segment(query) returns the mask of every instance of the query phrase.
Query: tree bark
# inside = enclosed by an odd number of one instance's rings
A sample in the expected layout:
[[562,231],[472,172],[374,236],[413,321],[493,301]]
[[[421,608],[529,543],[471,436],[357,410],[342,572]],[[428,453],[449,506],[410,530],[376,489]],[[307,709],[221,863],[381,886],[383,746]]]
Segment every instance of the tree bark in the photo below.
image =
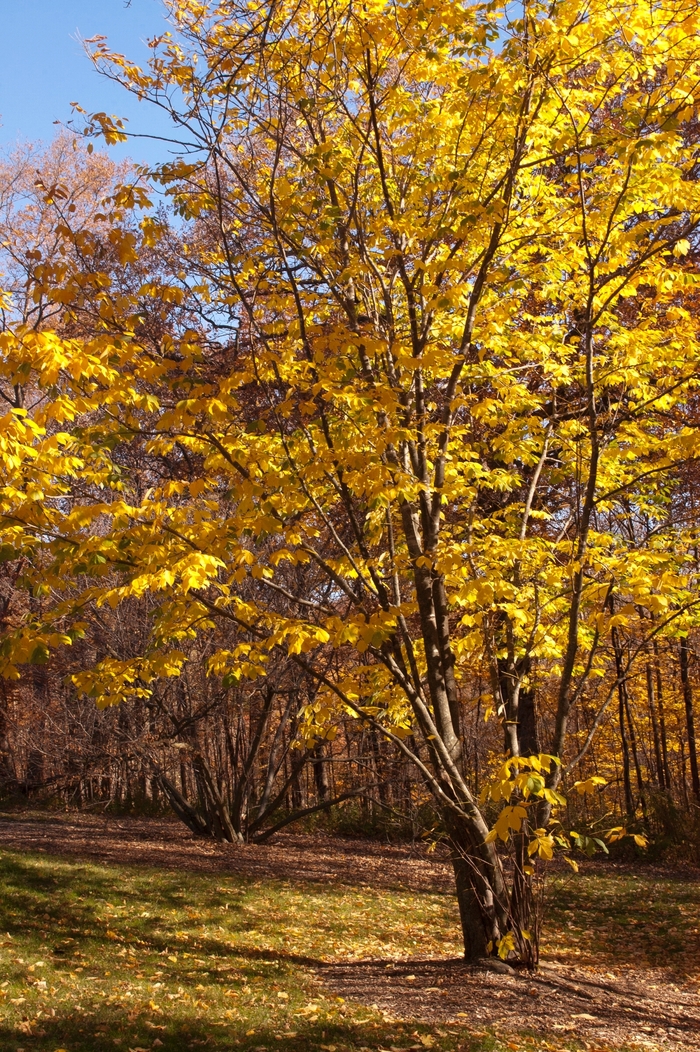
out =
[[689,675],[689,655],[687,638],[681,639],[680,648],[680,667],[686,718],[688,753],[691,775],[692,790],[697,802],[700,802],[700,777],[698,769],[698,763],[694,719],[692,687]]
[[537,726],[537,719],[536,700],[534,687],[530,686],[520,691],[518,711],[519,720],[518,725],[518,734],[520,754],[524,756],[537,755],[541,752]]
[[666,788],[665,773],[662,756],[658,721],[654,693],[655,695],[652,665],[647,660],[646,667],[646,678],[648,701],[651,720],[657,779],[657,783],[662,790]]
[[508,929],[508,915],[504,901],[505,893],[499,859],[492,844],[485,845],[483,853],[479,852],[468,829],[452,812],[444,816],[450,837],[452,862],[464,945],[464,956],[467,961],[474,962],[493,954],[498,942]]
[[672,789],[672,784],[668,754],[667,738],[663,697],[663,688],[659,655],[658,643],[655,639],[653,644],[656,686],[656,693],[659,717],[659,725],[662,756],[665,780],[665,785],[667,790]]
[[634,764],[640,803],[645,824],[648,826],[648,815],[647,811],[645,790],[637,746],[636,732],[627,690],[625,688],[625,707],[630,739],[630,748]]
[[[623,675],[622,654],[617,628],[613,627],[612,634],[617,680],[617,686],[619,705],[619,723],[622,751],[624,796],[625,796],[625,809],[628,816],[634,815],[635,809],[631,786],[630,755],[626,724],[626,715],[628,707],[626,696],[626,682]],[[611,610],[615,609],[611,605]]]
[[316,788],[319,802],[324,803],[330,799],[330,786],[328,778],[327,764],[324,753],[325,753],[323,742],[318,742],[313,751],[313,758],[312,763]]

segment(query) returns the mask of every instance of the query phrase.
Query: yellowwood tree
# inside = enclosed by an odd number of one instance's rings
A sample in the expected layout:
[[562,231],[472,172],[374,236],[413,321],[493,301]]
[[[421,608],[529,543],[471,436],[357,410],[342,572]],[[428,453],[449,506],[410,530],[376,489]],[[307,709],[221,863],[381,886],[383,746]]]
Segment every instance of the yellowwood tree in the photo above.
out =
[[[152,593],[158,602],[147,645],[125,661],[100,656],[75,682],[105,705],[148,690],[153,678],[181,673],[185,641],[226,621],[237,627],[236,646],[213,653],[208,669],[225,683],[262,676],[279,647],[321,686],[303,724],[307,742],[332,737],[339,718],[368,720],[417,766],[439,809],[452,850],[466,955],[537,959],[532,868],[554,845],[572,708],[597,683],[619,627],[638,622],[646,636],[686,625],[694,605],[684,558],[692,537],[668,512],[681,465],[698,455],[700,435],[686,409],[697,382],[700,346],[686,300],[698,281],[691,256],[700,213],[697,173],[698,7],[690,0],[643,5],[619,0],[508,4],[426,0],[206,2],[170,0],[173,33],[153,42],[151,67],[143,71],[96,41],[93,59],[104,72],[170,113],[181,144],[177,157],[151,174],[178,212],[177,237],[148,211],[136,229],[133,209],[148,206],[142,191],[124,189],[109,202],[112,241],[127,267],[143,253],[161,253],[161,262],[137,289],[103,272],[86,247],[84,270],[37,282],[36,294],[96,312],[94,337],[71,342],[17,328],[2,337],[2,377],[37,391],[35,409],[10,411],[1,424],[3,554],[20,562],[27,589],[46,595],[40,613],[9,627],[3,650],[6,676],[82,630],[81,609]],[[502,766],[481,803],[472,792],[460,721],[463,691],[476,674],[486,676],[504,737]],[[152,461],[150,486],[130,484],[127,453],[138,445]],[[601,714],[637,653],[631,649],[599,697]],[[535,677],[556,700],[548,719],[535,719]],[[98,113],[89,124],[109,140],[126,136],[118,121]],[[503,866],[498,841],[512,845],[512,865]],[[495,802],[501,812],[492,831],[486,816]]]

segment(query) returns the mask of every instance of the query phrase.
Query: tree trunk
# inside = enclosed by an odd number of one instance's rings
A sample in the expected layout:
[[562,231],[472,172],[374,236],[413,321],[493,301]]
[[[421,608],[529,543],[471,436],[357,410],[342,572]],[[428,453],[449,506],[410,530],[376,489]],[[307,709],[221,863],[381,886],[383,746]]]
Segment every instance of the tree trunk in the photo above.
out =
[[698,769],[698,763],[694,721],[692,687],[689,676],[688,645],[687,638],[681,639],[680,648],[680,666],[686,717],[688,754],[690,764],[692,788],[696,801],[700,803],[700,777]]
[[196,753],[193,757],[192,764],[198,787],[201,806],[209,833],[213,837],[218,840],[224,840],[234,843],[243,839],[241,834],[232,823],[227,803],[206,759],[202,753]]
[[685,751],[685,745],[683,736],[681,735],[679,739],[679,753],[681,776],[684,803],[687,810],[690,806],[690,801],[688,792],[687,777],[687,769]]
[[663,688],[659,655],[658,644],[655,639],[653,644],[656,686],[656,694],[659,717],[659,726],[661,742],[661,747],[666,789],[670,790],[672,786],[670,767],[668,759],[668,755],[667,738],[663,697]]
[[648,825],[648,815],[647,811],[645,790],[637,746],[636,732],[627,690],[625,688],[625,707],[630,738],[630,748],[634,763],[639,795],[639,799],[641,806],[645,825]]
[[301,769],[292,766],[292,773],[290,785],[291,807],[292,811],[301,809],[303,801],[302,796],[302,790],[300,776]]
[[666,788],[665,773],[662,756],[658,722],[655,702],[653,672],[650,662],[646,662],[646,679],[648,700],[651,720],[655,760],[656,764],[657,782],[659,786],[662,790]]
[[455,885],[463,937],[465,959],[474,962],[496,954],[499,940],[511,929],[513,920],[508,908],[506,887],[499,857],[492,843],[476,843],[467,825],[450,811],[443,814],[446,827],[450,836],[452,862],[455,878]]
[[477,872],[473,860],[465,849],[465,845],[452,836],[452,861],[455,878],[455,886],[463,938],[465,959],[472,962],[488,957],[501,935],[500,927],[495,918],[488,915],[493,912],[493,893],[487,883],[477,879]]
[[533,686],[520,689],[518,712],[518,735],[520,754],[524,756],[538,755],[541,751],[537,729],[537,717],[535,691]]
[[464,956],[467,961],[476,961],[489,956],[489,941],[478,899],[472,880],[472,870],[470,862],[455,848],[452,855],[452,861],[455,878],[456,894],[459,910],[464,946]]
[[313,751],[313,758],[312,763],[316,788],[319,802],[323,803],[330,799],[330,788],[328,777],[327,765],[324,754],[325,752],[323,742],[318,742]]
[[[628,708],[626,697],[626,682],[623,676],[622,655],[617,629],[613,626],[612,633],[612,638],[614,650],[619,706],[619,724],[622,748],[623,778],[625,801],[625,809],[628,816],[633,816],[635,809],[631,786],[629,745],[626,726],[626,712]],[[614,609],[611,603],[611,611]]]
[[376,728],[371,724],[369,731],[374,769],[374,780],[377,785],[377,790],[380,802],[387,805],[389,802],[387,794],[387,783],[382,777],[382,752],[381,743]]

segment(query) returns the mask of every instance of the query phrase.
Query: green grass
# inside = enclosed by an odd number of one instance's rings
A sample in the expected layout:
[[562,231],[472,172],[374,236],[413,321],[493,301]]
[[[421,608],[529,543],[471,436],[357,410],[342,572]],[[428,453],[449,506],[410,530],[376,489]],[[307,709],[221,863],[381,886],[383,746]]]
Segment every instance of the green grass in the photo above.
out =
[[[46,855],[5,851],[0,854],[0,1051],[5,1052],[93,1052],[156,1049],[168,1052],[204,1048],[211,1052],[240,1048],[241,1052],[340,1052],[434,1048],[434,1052],[498,1052],[513,1048],[556,1049],[581,1047],[558,1039],[551,1043],[522,1036],[504,1039],[457,1022],[433,1028],[395,1020],[370,1006],[347,1003],[326,990],[314,972],[314,962],[364,957],[457,956],[460,952],[456,909],[451,896],[328,885],[246,880],[126,866],[110,867],[56,859]],[[556,959],[604,962],[613,951],[618,964],[621,936],[638,939],[639,883],[629,876],[583,876],[554,888],[554,925],[547,940]],[[687,927],[699,923],[700,897],[697,886],[668,880],[656,880],[657,890]],[[661,957],[676,945],[673,932],[660,944],[649,945]],[[608,927],[597,934],[602,909]]]
[[543,941],[543,955],[568,964],[578,964],[603,970],[635,968],[662,968],[672,975],[700,981],[700,883],[697,870],[669,871],[641,866],[636,874],[630,867],[611,868],[597,867],[588,872],[552,882],[548,896],[551,908]]
[[[1,939],[3,984],[0,1012],[0,1049],[77,1051],[161,1047],[163,1052],[200,1047],[292,1050],[422,1044],[421,1036],[430,1043],[428,1029],[391,1024],[381,1012],[350,1005],[324,992],[313,972],[313,962],[367,954],[456,951],[454,907],[446,896],[375,893],[366,889],[245,881],[124,867],[110,868],[57,860],[44,856],[4,852],[0,861],[0,928],[12,937]],[[496,1048],[491,1040],[474,1040],[473,1049]]]

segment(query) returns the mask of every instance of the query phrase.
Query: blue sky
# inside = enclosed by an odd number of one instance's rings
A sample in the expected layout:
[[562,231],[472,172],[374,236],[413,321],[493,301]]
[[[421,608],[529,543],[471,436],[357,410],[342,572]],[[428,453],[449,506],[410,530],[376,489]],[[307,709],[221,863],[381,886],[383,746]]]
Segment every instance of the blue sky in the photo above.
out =
[[[98,75],[84,54],[78,38],[104,34],[115,49],[144,65],[148,54],[144,41],[167,28],[162,0],[132,0],[129,6],[124,0],[0,0],[0,23],[3,45],[0,66],[0,148],[6,148],[19,140],[51,140],[57,131],[54,121],[68,121],[71,116],[70,102],[77,101],[89,112],[104,111],[129,118],[128,131],[167,134],[165,120],[155,111]],[[138,161],[153,163],[167,156],[167,147],[139,139],[111,150],[114,159],[129,156]]]

